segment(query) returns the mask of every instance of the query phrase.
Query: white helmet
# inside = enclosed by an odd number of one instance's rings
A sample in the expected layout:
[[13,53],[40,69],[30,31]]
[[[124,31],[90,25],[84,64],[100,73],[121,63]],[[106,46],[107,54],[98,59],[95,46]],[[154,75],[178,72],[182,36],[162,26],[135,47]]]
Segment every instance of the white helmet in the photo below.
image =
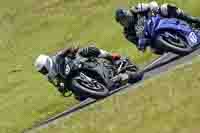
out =
[[132,8],[132,10],[136,11],[137,12],[141,12],[148,11],[149,7],[149,4],[145,3],[139,3],[138,5]]
[[52,60],[49,56],[45,55],[41,54],[43,55],[38,56],[35,62],[35,66],[38,72],[40,72],[45,75],[48,74],[51,69],[53,65],[53,61]]
[[140,12],[144,12],[150,10],[154,12],[157,12],[159,10],[159,6],[157,2],[155,1],[153,1],[149,3],[140,3],[133,7],[132,8],[133,11]]

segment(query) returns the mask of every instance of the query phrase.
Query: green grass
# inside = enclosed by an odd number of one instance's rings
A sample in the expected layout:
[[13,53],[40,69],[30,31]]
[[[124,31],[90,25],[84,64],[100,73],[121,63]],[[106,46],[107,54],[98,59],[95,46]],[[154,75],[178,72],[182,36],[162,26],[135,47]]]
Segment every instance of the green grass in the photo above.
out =
[[178,67],[172,71],[171,71],[166,74],[159,75],[152,79],[145,81],[144,85],[140,85],[137,90],[133,89],[110,97],[100,102],[90,106],[78,112],[71,116],[64,119],[60,120],[56,123],[52,124],[45,128],[39,130],[35,130],[34,133],[64,133],[66,132],[75,133],[79,132],[84,133],[132,133],[130,132],[139,133],[185,133],[195,133],[199,132],[200,128],[200,103],[199,99],[200,93],[199,87],[200,89],[200,75],[199,71],[200,63],[200,59],[196,58],[192,64],[188,64],[183,67]]
[[[97,42],[97,46],[111,51],[117,51],[132,58],[138,63],[143,63],[153,57],[153,56],[150,52],[144,55],[140,53],[127,41],[123,37],[121,28],[114,20],[114,10],[118,7],[123,6],[127,7],[138,1],[102,0],[88,0],[86,1],[76,0],[16,0],[0,0],[0,65],[1,67],[0,72],[1,76],[0,85],[0,115],[1,119],[0,124],[0,133],[7,133],[20,132],[25,128],[30,127],[34,123],[66,109],[77,103],[73,97],[65,98],[61,97],[55,89],[40,75],[36,72],[33,66],[33,62],[38,55],[42,53],[53,53],[58,50],[70,45],[75,42],[78,42],[82,45],[86,45],[87,42],[93,41]],[[178,3],[178,4],[194,14],[198,15],[198,4],[196,4],[197,0],[187,1],[188,6]]]

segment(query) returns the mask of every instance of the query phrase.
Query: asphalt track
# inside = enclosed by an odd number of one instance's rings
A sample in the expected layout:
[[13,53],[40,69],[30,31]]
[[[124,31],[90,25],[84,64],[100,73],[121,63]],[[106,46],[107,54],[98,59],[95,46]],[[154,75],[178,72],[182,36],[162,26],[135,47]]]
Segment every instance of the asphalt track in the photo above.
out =
[[[142,84],[143,81],[148,79],[154,76],[167,71],[174,67],[175,66],[191,61],[192,58],[196,56],[200,55],[200,49],[197,49],[197,50],[190,54],[186,56],[179,56],[171,53],[167,53],[163,55],[157,59],[153,61],[144,67],[141,72],[145,74],[144,75],[143,79],[134,84],[129,84],[120,88],[114,90],[109,93],[109,96],[121,91],[123,91],[129,89],[136,89],[138,85]],[[67,110],[48,119],[39,123],[37,123],[32,127],[24,130],[23,133],[31,132],[35,129],[39,128],[43,128],[47,127],[50,123],[55,123],[58,119],[66,117],[82,109],[87,106],[99,101],[99,100],[89,98],[85,100],[74,106],[68,110]]]

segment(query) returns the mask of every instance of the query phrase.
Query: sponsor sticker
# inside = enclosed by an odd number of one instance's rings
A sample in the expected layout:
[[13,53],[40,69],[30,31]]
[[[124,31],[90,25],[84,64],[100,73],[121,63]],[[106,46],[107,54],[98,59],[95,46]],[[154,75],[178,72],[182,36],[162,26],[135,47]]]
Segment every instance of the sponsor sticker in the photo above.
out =
[[70,71],[70,66],[68,65],[66,65],[65,72],[66,75],[68,75]]
[[196,44],[197,44],[198,40],[198,39],[195,33],[193,32],[192,31],[189,35],[189,39],[191,43]]

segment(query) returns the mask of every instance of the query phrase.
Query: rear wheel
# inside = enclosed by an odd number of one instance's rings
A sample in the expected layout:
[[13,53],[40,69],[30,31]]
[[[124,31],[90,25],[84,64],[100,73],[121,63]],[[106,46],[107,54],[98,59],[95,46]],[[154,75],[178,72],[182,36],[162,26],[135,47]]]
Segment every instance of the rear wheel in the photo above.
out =
[[74,91],[80,95],[87,95],[94,98],[101,98],[107,96],[109,91],[107,87],[106,87],[101,83],[94,79],[93,79],[86,75],[82,73],[79,73],[81,74],[77,76],[72,79],[72,83],[71,86]]
[[186,40],[183,37],[179,36],[176,34],[171,33],[167,32],[163,32],[159,34],[156,38],[154,44],[156,48],[163,50],[167,52],[172,52],[176,54],[183,55],[185,55],[191,53],[193,50],[188,44]]

